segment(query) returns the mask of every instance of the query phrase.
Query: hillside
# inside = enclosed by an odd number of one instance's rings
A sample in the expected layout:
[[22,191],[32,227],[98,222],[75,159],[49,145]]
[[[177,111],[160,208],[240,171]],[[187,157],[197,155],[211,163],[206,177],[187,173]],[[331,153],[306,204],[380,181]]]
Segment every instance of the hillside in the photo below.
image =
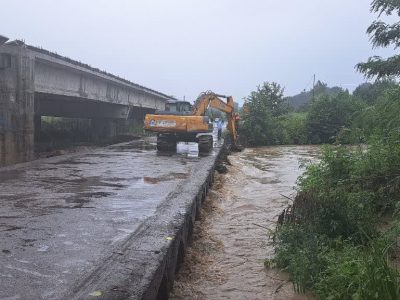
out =
[[[292,96],[287,97],[288,104],[295,109],[298,110],[306,107],[313,97],[313,89],[308,90],[310,91],[303,91],[299,94]],[[328,87],[327,84],[322,82],[318,80],[314,88],[314,96],[317,97],[317,96],[322,94],[326,94],[334,96],[338,94],[343,89],[341,88],[336,86],[332,87]]]

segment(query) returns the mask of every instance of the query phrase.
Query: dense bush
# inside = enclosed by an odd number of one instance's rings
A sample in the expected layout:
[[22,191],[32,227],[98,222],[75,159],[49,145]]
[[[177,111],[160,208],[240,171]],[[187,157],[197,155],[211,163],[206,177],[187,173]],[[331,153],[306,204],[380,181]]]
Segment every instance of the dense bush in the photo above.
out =
[[400,299],[400,273],[389,265],[389,251],[393,244],[394,240],[392,236],[386,234],[379,238],[370,242],[366,247],[356,246],[343,242],[339,242],[328,252],[324,253],[325,263],[324,269],[315,284],[315,289],[320,299],[357,299],[361,300],[366,299]]
[[368,105],[374,105],[381,97],[385,95],[386,91],[390,90],[397,87],[397,83],[393,80],[383,79],[384,80],[379,80],[373,83],[364,83],[360,85],[354,90],[353,95],[354,97]]
[[306,124],[307,114],[305,113],[292,112],[287,114],[281,115],[277,120],[278,127],[276,140],[281,144],[307,144],[308,142],[306,130]]
[[41,126],[39,134],[37,134],[38,138],[38,142],[57,142],[61,141],[76,142],[86,142],[90,140],[90,119],[63,118],[55,117],[47,117],[45,116],[41,118]]
[[[399,232],[397,218],[400,201],[400,135],[398,131],[392,131],[386,135],[372,137],[368,147],[359,147],[331,146],[324,148],[320,163],[310,165],[303,176],[298,179],[299,191],[294,203],[291,219],[278,228],[275,237],[276,254],[275,265],[288,271],[298,291],[312,289],[321,299],[400,299],[400,273],[390,266],[388,261]],[[382,215],[392,216],[393,230],[382,234],[379,226]]]
[[307,117],[306,124],[306,128],[308,136],[308,140],[313,144],[326,143],[332,143],[336,140],[336,136],[342,127],[349,127],[351,124],[352,118],[356,112],[361,110],[363,108],[363,104],[359,101],[358,101],[347,92],[342,92],[335,96],[324,95],[318,98],[311,103]]
[[393,131],[398,131],[400,128],[400,118],[398,117],[400,114],[400,89],[398,86],[389,88],[376,102],[375,105],[365,107],[354,115],[351,127],[352,134],[357,133],[359,140],[364,141],[369,137],[375,135],[386,135]]
[[307,289],[312,289],[319,299],[400,299],[400,272],[390,265],[389,258],[399,232],[398,226],[374,239],[370,239],[366,244],[358,244],[340,238],[330,239],[322,235],[316,234],[309,227],[292,224],[281,227],[277,233],[276,240],[278,247],[276,253],[275,262],[277,266],[289,272],[292,281],[297,292],[303,292]]

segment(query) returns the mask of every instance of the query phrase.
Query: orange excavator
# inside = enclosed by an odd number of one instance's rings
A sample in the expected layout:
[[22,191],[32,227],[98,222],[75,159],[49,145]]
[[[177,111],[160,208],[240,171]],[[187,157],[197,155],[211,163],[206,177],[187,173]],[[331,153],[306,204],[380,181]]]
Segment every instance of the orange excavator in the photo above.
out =
[[[200,152],[207,152],[211,150],[213,146],[213,137],[212,135],[213,127],[205,113],[209,107],[225,112],[227,117],[227,127],[230,136],[231,148],[237,150],[241,148],[238,144],[238,138],[237,125],[239,118],[238,114],[234,112],[234,102],[231,96],[218,95],[212,92],[204,92],[198,97],[193,106],[188,101],[174,101],[166,102],[166,111],[157,111],[153,114],[146,114],[144,122],[144,130],[157,133],[157,149],[161,151],[175,150],[177,142],[198,142]],[[220,99],[225,98],[226,102]]]

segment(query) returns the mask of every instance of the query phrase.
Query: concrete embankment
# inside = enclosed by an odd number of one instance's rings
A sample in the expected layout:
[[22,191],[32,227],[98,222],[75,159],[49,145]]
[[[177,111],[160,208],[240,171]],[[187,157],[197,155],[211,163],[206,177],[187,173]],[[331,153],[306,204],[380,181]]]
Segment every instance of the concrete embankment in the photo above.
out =
[[197,165],[197,169],[192,171],[189,177],[171,193],[166,198],[157,209],[156,213],[141,224],[140,228],[125,243],[118,253],[114,254],[101,266],[87,278],[83,279],[82,283],[75,287],[73,293],[67,295],[69,299],[83,299],[98,292],[100,299],[168,299],[176,275],[183,263],[184,255],[191,239],[194,223],[209,189],[212,185],[214,178],[215,167],[222,153],[221,148],[216,148],[213,156],[201,157],[202,163]]
[[145,140],[121,144],[73,155],[65,155],[0,169],[0,293],[1,299],[166,299],[171,289],[175,275],[181,264],[192,233],[194,220],[213,180],[215,166],[222,149],[217,147],[208,156],[193,158],[175,154],[161,156],[154,148],[154,141]]

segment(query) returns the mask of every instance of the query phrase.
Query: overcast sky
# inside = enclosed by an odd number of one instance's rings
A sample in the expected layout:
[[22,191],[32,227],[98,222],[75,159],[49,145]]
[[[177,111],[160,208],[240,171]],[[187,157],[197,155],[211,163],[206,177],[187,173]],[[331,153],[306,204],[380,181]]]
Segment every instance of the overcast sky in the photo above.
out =
[[171,95],[192,100],[202,91],[208,90],[233,95],[238,102],[264,81],[276,81],[285,87],[285,95],[292,95],[311,87],[313,74],[330,85],[337,85],[352,89],[365,79],[353,69],[355,64],[375,54],[385,55],[392,54],[393,50],[373,50],[365,33],[367,27],[376,17],[369,12],[369,0],[186,0],[0,0],[1,13],[0,22],[0,33],[12,39],[24,39],[26,43],[44,48],[97,67],[135,82]]

